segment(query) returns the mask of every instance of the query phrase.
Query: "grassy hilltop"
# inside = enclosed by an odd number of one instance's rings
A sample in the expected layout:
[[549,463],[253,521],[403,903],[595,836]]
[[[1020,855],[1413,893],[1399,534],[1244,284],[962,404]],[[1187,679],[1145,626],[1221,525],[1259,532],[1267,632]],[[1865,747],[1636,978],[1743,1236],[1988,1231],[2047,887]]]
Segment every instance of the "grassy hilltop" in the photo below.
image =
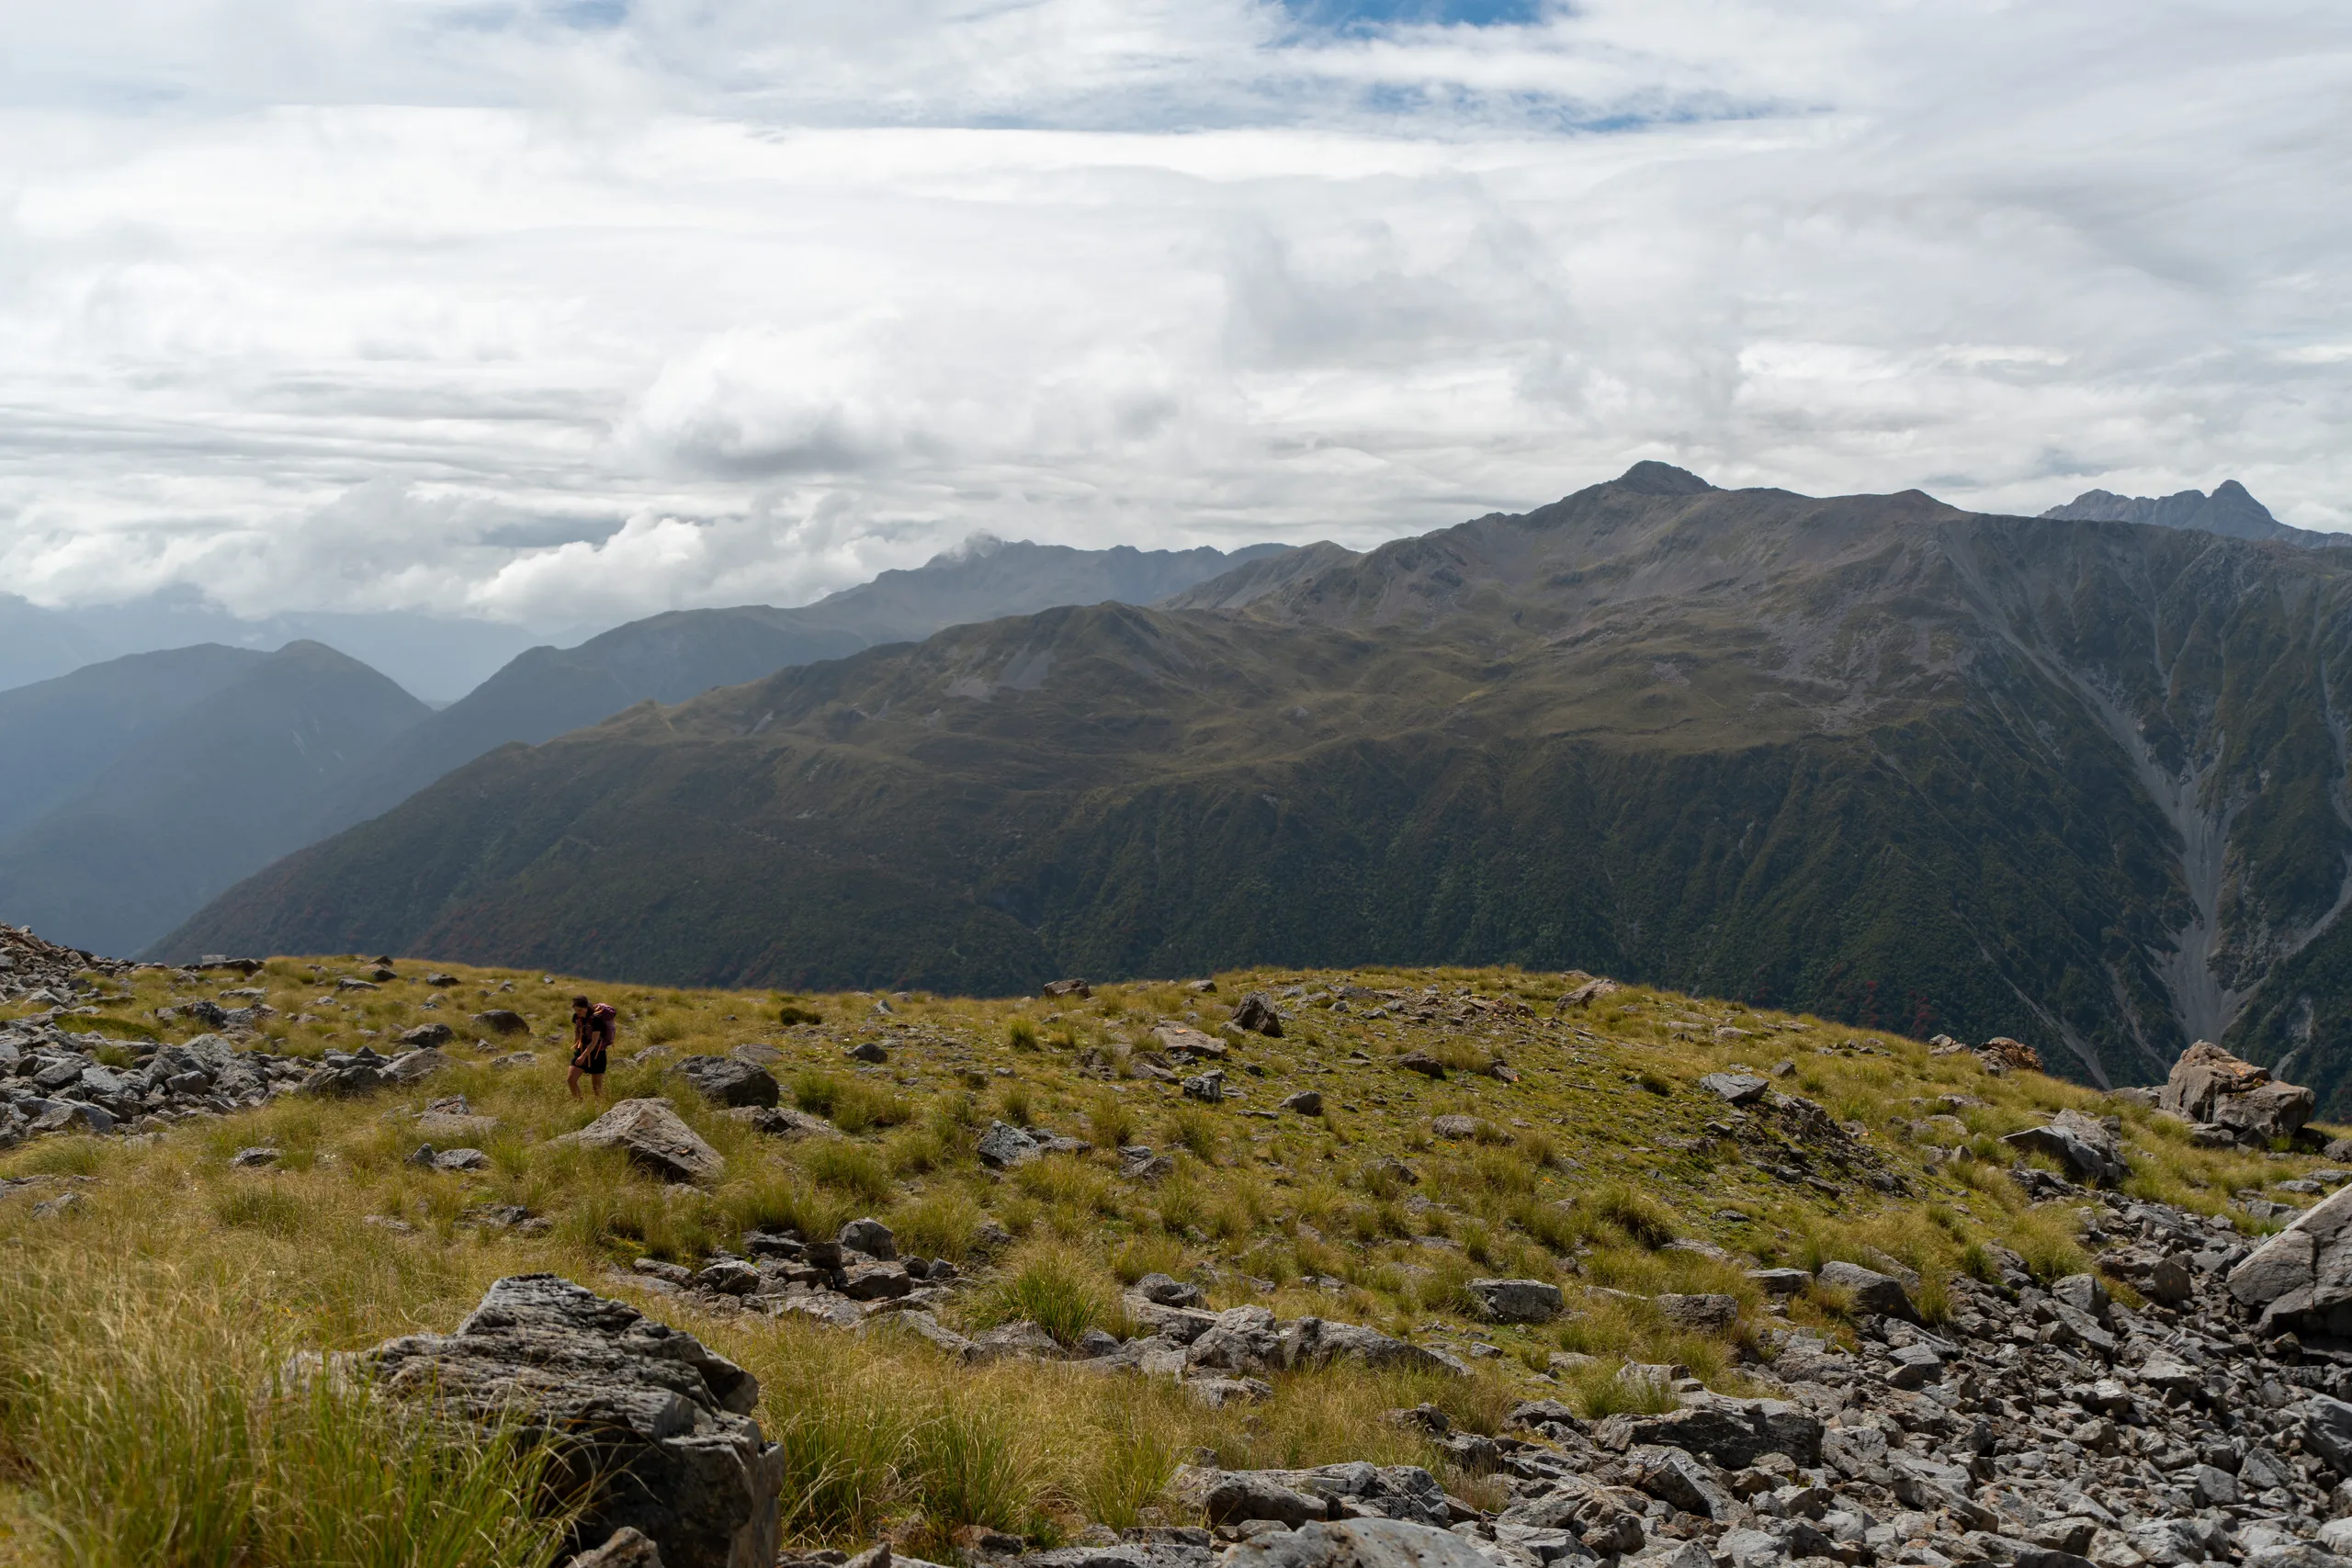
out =
[[[592,987],[526,972],[458,967],[436,988],[412,962],[375,990],[336,990],[360,962],[275,959],[250,980],[278,1011],[255,1046],[300,1055],[358,1048],[436,1019],[458,1027],[452,1066],[413,1087],[343,1102],[292,1094],[259,1111],[128,1139],[45,1138],[1,1154],[0,1561],[29,1563],[545,1562],[555,1535],[525,1517],[529,1456],[386,1429],[384,1416],[333,1393],[259,1398],[287,1354],[451,1327],[495,1277],[553,1269],[691,1331],[761,1377],[761,1422],[788,1453],[787,1536],[854,1547],[887,1530],[935,1550],[968,1523],[1054,1541],[1091,1523],[1184,1522],[1162,1485],[1200,1450],[1228,1466],[1417,1461],[1474,1502],[1494,1488],[1382,1412],[1430,1400],[1474,1431],[1539,1393],[1600,1414],[1663,1394],[1614,1377],[1623,1362],[1675,1363],[1715,1388],[1743,1388],[1743,1348],[1775,1323],[1839,1334],[1850,1304],[1818,1288],[1776,1302],[1746,1271],[1837,1258],[1915,1270],[1931,1319],[1952,1273],[2021,1267],[2047,1280],[2088,1265],[2076,1209],[2025,1201],[1996,1139],[2068,1106],[2121,1117],[2137,1194],[2211,1213],[2316,1162],[2189,1147],[2183,1126],[2037,1073],[2000,1076],[1912,1040],[1636,987],[1562,1006],[1582,976],[1457,969],[1220,974],[1212,995],[1175,983],[1115,986],[1072,1002]],[[971,1283],[950,1316],[966,1328],[1028,1317],[1065,1339],[1121,1320],[1120,1285],[1154,1270],[1204,1282],[1212,1303],[1362,1322],[1463,1357],[1472,1377],[1327,1370],[1283,1376],[1267,1403],[1204,1409],[1172,1383],[1036,1361],[960,1366],[878,1317],[863,1334],[668,1295],[629,1268],[641,1257],[694,1266],[753,1226],[791,1225],[817,1237],[862,1214],[885,1219],[905,1253],[955,1259]],[[663,1186],[609,1154],[550,1142],[594,1115],[562,1088],[569,997],[581,987],[618,1004],[625,1021],[607,1096],[665,1095],[728,1162],[706,1189]],[[774,1044],[786,1098],[838,1132],[780,1141],[703,1105],[667,1064],[753,1042]],[[1283,1038],[1226,1034],[1227,1101],[1201,1105],[1154,1074],[1152,1027],[1168,1020],[1215,1032],[1248,990],[1271,994],[1290,1021]],[[240,982],[149,968],[104,985],[95,1015],[69,1021],[137,1043],[197,1032],[155,1012]],[[425,1103],[457,1094],[498,1123],[479,1174],[411,1166]],[[1567,1290],[1568,1314],[1541,1328],[1478,1324],[1462,1288],[1474,1276],[1544,1278]],[[992,1173],[973,1145],[992,1120],[1047,1128],[1095,1145]],[[1674,1328],[1647,1298],[1668,1291],[1736,1295],[1739,1321],[1716,1334]],[[1737,1064],[1800,1101],[1737,1114],[1697,1080]],[[1175,1158],[1163,1179],[1122,1180],[1114,1147],[1139,1142]],[[497,1006],[521,1012],[531,1031],[475,1047],[468,1015]],[[1277,1109],[1302,1089],[1321,1091],[1319,1116]],[[266,1169],[230,1163],[256,1145],[280,1152]],[[1399,1064],[1415,1053],[1443,1066],[1442,1080]]]

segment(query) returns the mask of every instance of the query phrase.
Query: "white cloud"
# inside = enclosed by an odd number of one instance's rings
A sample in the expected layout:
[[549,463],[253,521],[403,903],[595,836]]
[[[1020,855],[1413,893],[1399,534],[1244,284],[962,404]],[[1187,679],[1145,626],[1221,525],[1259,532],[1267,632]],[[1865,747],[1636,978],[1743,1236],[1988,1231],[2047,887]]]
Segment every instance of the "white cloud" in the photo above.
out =
[[694,604],[799,600],[980,531],[1091,545],[1376,537],[1543,501],[1653,455],[1726,481],[1827,491],[1923,486],[1962,504],[2033,511],[2089,486],[2158,493],[2236,475],[2291,522],[2352,527],[2344,360],[2352,310],[2339,275],[2352,215],[2337,116],[2352,79],[2352,15],[2281,4],[2055,5],[1594,0],[1523,27],[1308,30],[1261,0],[911,0],[819,4],[92,0],[71,7],[10,4],[0,114],[0,570],[12,591],[78,602],[189,581],[241,609],[425,608],[563,625]]

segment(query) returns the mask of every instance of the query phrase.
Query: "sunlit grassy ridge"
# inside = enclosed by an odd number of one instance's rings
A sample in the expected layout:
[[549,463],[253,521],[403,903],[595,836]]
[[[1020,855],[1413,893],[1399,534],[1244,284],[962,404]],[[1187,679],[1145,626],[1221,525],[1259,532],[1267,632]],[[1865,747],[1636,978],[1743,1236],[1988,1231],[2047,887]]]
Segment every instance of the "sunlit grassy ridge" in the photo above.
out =
[[[350,1496],[368,1414],[257,1399],[282,1354],[451,1326],[499,1275],[552,1269],[703,1336],[763,1378],[763,1422],[788,1451],[787,1532],[848,1545],[888,1529],[930,1545],[968,1522],[1057,1540],[1080,1525],[1178,1517],[1161,1488],[1177,1463],[1205,1449],[1226,1464],[1302,1464],[1358,1458],[1427,1463],[1460,1495],[1492,1500],[1491,1483],[1450,1469],[1424,1436],[1380,1421],[1382,1410],[1432,1399],[1471,1429],[1491,1430],[1515,1400],[1544,1393],[1600,1414],[1636,1396],[1612,1375],[1623,1360],[1679,1363],[1717,1387],[1746,1388],[1742,1352],[1776,1310],[1745,1271],[1838,1257],[1914,1270],[1931,1316],[1953,1271],[1993,1269],[2005,1247],[2046,1279],[2086,1265],[2074,1209],[2023,1201],[1996,1140],[2066,1105],[2122,1117],[2137,1193],[2209,1213],[2314,1162],[2191,1148],[2177,1124],[2034,1073],[2002,1077],[1907,1040],[1636,988],[1562,1009],[1576,976],[1468,970],[1220,975],[1213,996],[1177,984],[1118,986],[1075,1003],[598,987],[453,965],[454,986],[429,987],[416,962],[374,992],[334,989],[359,963],[275,960],[254,980],[280,1012],[258,1044],[298,1055],[375,1043],[433,1019],[458,1028],[453,1067],[413,1088],[345,1103],[293,1096],[243,1116],[177,1125],[153,1143],[49,1139],[0,1155],[0,1176],[49,1178],[0,1201],[11,1266],[0,1282],[0,1430],[16,1561],[100,1563],[320,1561],[318,1497]],[[1465,1357],[1472,1379],[1331,1371],[1286,1376],[1266,1405],[1202,1409],[1174,1385],[1045,1364],[964,1369],[881,1323],[863,1336],[654,1295],[624,1272],[641,1255],[694,1264],[757,1224],[824,1235],[860,1213],[884,1218],[906,1252],[958,1258],[975,1280],[956,1314],[964,1326],[1030,1316],[1068,1340],[1090,1325],[1122,1327],[1119,1285],[1154,1270],[1203,1280],[1214,1303],[1362,1321]],[[367,1478],[384,1517],[438,1503],[435,1522],[335,1551],[345,1562],[536,1562],[551,1539],[523,1521],[526,1460],[489,1444],[422,1449],[413,1467]],[[617,1003],[625,1020],[608,1097],[664,1093],[729,1162],[708,1189],[664,1187],[606,1154],[550,1141],[595,1114],[562,1089],[568,998],[582,987]],[[754,1041],[775,1045],[786,1096],[842,1133],[782,1143],[701,1105],[665,1064]],[[1248,989],[1272,994],[1291,1021],[1283,1039],[1227,1035],[1226,1104],[1200,1105],[1146,1071],[1163,1019],[1215,1031]],[[1787,1066],[1772,1081],[1844,1125],[1825,1143],[1758,1135],[1697,1080],[1709,1071]],[[462,1176],[408,1166],[425,1101],[456,1093],[498,1121],[486,1173]],[[149,971],[109,987],[91,1027],[126,1040],[193,1033],[153,1010],[239,983]],[[1555,1280],[1571,1310],[1552,1325],[1488,1327],[1468,1315],[1464,1281],[1487,1274]],[[1097,1146],[990,1173],[972,1153],[990,1119],[1052,1128]],[[1677,1328],[1645,1298],[1671,1291],[1735,1295],[1741,1318],[1721,1334]],[[1124,1181],[1112,1148],[1138,1141],[1176,1158],[1165,1180]],[[469,1014],[493,1006],[521,1011],[533,1032],[474,1048]],[[1787,1321],[1838,1334],[1845,1303],[1813,1292],[1780,1307]],[[476,1220],[492,1204],[519,1204],[551,1222],[540,1236]],[[1866,1154],[1849,1165],[1792,1163],[1849,1137]],[[281,1151],[276,1168],[237,1170],[229,1156],[256,1144]],[[1320,1116],[1277,1110],[1284,1095],[1320,1090]],[[233,1518],[186,1506],[197,1495],[234,1498]],[[1412,1052],[1446,1066],[1441,1081],[1398,1066]],[[36,1218],[33,1202],[72,1190],[76,1206]],[[989,1222],[1013,1238],[991,1257],[976,1241]],[[888,1052],[879,1066],[844,1055],[865,1041]]]

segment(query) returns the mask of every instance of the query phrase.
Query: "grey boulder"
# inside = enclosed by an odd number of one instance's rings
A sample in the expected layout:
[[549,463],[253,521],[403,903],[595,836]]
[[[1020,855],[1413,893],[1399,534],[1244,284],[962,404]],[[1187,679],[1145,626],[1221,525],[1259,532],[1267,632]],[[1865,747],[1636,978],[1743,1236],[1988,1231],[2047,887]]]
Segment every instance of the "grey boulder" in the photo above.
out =
[[983,1164],[992,1168],[1005,1168],[1035,1157],[1042,1152],[1041,1145],[1025,1132],[1001,1121],[992,1121],[978,1138],[975,1153]]
[[389,1083],[405,1085],[415,1083],[447,1069],[452,1065],[450,1059],[439,1050],[427,1047],[405,1054],[396,1058],[383,1072],[383,1079]]
[[1821,1464],[1826,1427],[1820,1419],[1797,1405],[1780,1400],[1736,1400],[1718,1395],[1706,1395],[1680,1408],[1655,1415],[1623,1415],[1606,1418],[1595,1428],[1595,1440],[1611,1450],[1670,1448],[1702,1456],[1727,1469],[1742,1469],[1766,1453],[1783,1453],[1804,1467]]
[[2020,1152],[2043,1154],[2059,1162],[2075,1180],[2099,1187],[2115,1188],[2130,1176],[2130,1168],[2122,1155],[2115,1132],[2100,1122],[2071,1110],[2059,1111],[2049,1123],[2007,1135],[2001,1142]]
[[1234,1007],[1231,1021],[1237,1028],[1271,1037],[1281,1037],[1283,1032],[1281,1015],[1263,993],[1250,991]]
[[1850,1293],[1857,1306],[1865,1312],[1916,1320],[1917,1314],[1900,1280],[1850,1262],[1832,1261],[1822,1264],[1815,1277],[1821,1285]]
[[870,1217],[863,1217],[847,1222],[840,1228],[836,1237],[837,1245],[844,1249],[862,1253],[874,1259],[890,1261],[898,1258],[894,1233],[880,1221]]
[[762,1066],[729,1056],[699,1054],[681,1058],[671,1070],[712,1104],[731,1108],[774,1108],[780,1102],[780,1088],[775,1078]]
[[1385,1518],[1309,1523],[1294,1530],[1261,1535],[1230,1548],[1221,1560],[1221,1568],[1493,1568],[1493,1564],[1466,1540],[1441,1528]]
[[714,1179],[724,1173],[725,1160],[679,1117],[666,1099],[642,1099],[621,1101],[584,1128],[554,1140],[591,1148],[619,1147],[632,1163],[667,1180],[684,1183]]
[[770,1568],[776,1554],[783,1456],[751,1417],[760,1396],[754,1377],[691,1337],[556,1276],[541,1274],[499,1280],[452,1335],[414,1335],[325,1359],[334,1371],[359,1376],[385,1395],[423,1400],[486,1425],[513,1422],[550,1442],[558,1470],[551,1494],[585,1493],[575,1541],[605,1543],[625,1527],[643,1534],[671,1568]]
[[2316,1105],[2312,1089],[2274,1081],[2267,1070],[2245,1062],[2207,1041],[2198,1041],[2178,1057],[2157,1098],[2158,1108],[2195,1123],[2222,1128],[2233,1141],[2250,1146],[2266,1146],[2272,1139],[2293,1136],[2310,1118]]
[[622,1527],[595,1550],[581,1553],[572,1559],[566,1568],[662,1568],[660,1551],[652,1540],[633,1528]]
[[2352,1332],[2352,1186],[2346,1186],[2302,1213],[2231,1270],[2226,1280],[2231,1293],[2242,1306],[2260,1311],[2263,1332],[2283,1325],[2312,1332],[2338,1336]]
[[1530,1280],[1473,1279],[1464,1287],[1483,1316],[1490,1321],[1507,1323],[1544,1323],[1559,1315],[1565,1303],[1560,1288],[1544,1281]]
[[1760,1100],[1770,1087],[1768,1079],[1753,1074],[1720,1072],[1707,1075],[1700,1079],[1700,1087],[1735,1106],[1747,1106]]

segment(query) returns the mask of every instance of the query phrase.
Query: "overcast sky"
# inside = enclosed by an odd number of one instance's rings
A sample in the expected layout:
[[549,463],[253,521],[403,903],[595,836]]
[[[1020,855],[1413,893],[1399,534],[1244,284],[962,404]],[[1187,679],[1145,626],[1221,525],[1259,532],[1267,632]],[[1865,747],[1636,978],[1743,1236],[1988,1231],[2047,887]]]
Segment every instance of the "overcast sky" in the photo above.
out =
[[1831,492],[1923,488],[1958,504],[2033,513],[2090,487],[2156,494],[2238,476],[2287,522],[2352,528],[2352,6],[2236,0],[0,0],[0,588],[58,604],[194,583],[243,615],[291,609],[427,609],[565,626],[692,604],[801,601],[983,531],[1081,545],[1378,539],[1545,501],[1655,457],[1729,483]]

